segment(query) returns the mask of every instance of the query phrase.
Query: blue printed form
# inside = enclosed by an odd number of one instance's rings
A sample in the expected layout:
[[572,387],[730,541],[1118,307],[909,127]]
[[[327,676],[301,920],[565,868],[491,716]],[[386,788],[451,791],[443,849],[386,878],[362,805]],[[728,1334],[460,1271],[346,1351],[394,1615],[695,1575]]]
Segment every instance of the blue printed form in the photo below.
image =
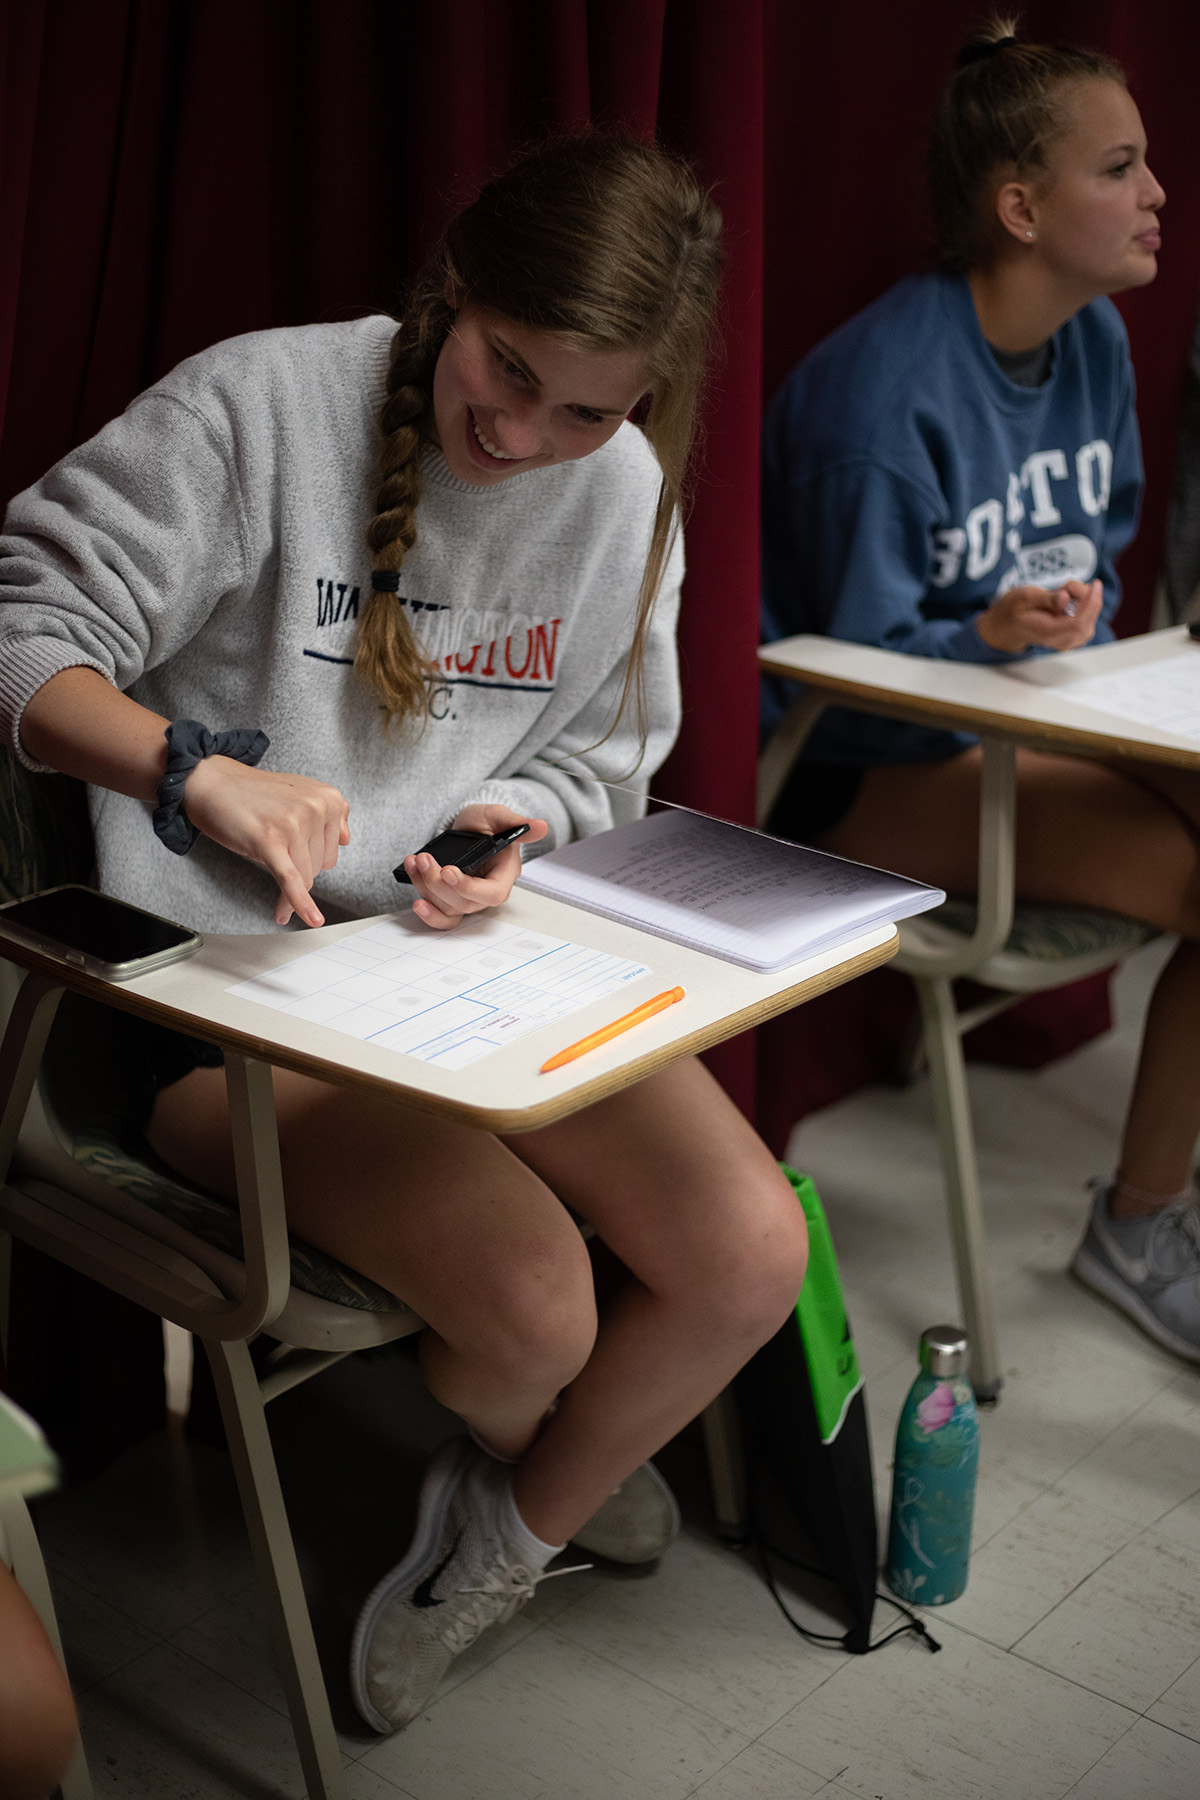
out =
[[648,966],[489,917],[473,918],[442,935],[400,916],[370,926],[227,990],[232,994],[451,1070],[461,1068],[548,1023],[558,1021],[649,973]]

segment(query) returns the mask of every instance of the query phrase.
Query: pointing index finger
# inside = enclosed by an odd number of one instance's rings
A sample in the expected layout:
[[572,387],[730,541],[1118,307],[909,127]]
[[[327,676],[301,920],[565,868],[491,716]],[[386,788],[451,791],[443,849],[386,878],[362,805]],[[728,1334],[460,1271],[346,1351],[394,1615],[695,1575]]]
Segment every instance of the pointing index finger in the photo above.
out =
[[286,924],[293,912],[305,923],[313,928],[323,926],[325,921],[302,876],[290,859],[283,859],[275,866],[267,865],[268,871],[276,881],[280,890],[280,901],[275,914],[277,924]]

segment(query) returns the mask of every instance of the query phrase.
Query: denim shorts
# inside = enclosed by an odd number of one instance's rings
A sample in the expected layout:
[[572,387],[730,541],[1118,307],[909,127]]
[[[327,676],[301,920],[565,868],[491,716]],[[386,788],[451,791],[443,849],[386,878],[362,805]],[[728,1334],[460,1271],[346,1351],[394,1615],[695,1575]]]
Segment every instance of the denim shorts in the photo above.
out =
[[69,992],[60,1001],[43,1069],[53,1088],[66,1093],[85,1086],[107,1117],[120,1118],[127,1127],[141,1132],[151,1119],[159,1092],[199,1067],[223,1067],[223,1052],[210,1044]]

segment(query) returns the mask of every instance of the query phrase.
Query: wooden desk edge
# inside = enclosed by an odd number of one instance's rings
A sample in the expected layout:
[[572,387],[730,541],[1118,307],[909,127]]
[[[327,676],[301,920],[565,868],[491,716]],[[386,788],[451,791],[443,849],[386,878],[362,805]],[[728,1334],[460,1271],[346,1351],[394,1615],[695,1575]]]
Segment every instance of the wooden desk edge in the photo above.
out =
[[758,652],[761,672],[782,677],[837,696],[856,708],[903,721],[966,730],[982,735],[1020,738],[1032,747],[1043,747],[1057,751],[1191,767],[1195,764],[1196,752],[1094,732],[1084,727],[1030,720],[1009,713],[922,696],[898,696],[895,690],[821,671],[801,670],[770,657],[769,648]]
[[898,951],[898,936],[894,929],[890,938],[820,972],[682,1036],[587,1083],[573,1086],[527,1108],[475,1107],[461,1099],[410,1089],[404,1082],[348,1068],[340,1062],[297,1051],[140,995],[116,983],[70,968],[31,947],[6,940],[0,948],[2,958],[46,976],[66,990],[113,1005],[117,1009],[276,1066],[350,1087],[368,1087],[421,1111],[497,1133],[514,1134],[541,1128],[627,1087],[675,1061],[708,1048],[889,961]]
[[558,1098],[521,1112],[522,1124],[513,1123],[514,1114],[503,1115],[505,1123],[489,1123],[479,1118],[484,1129],[514,1133],[541,1127],[623,1089],[683,1057],[696,1054],[890,961],[898,951],[898,935],[894,929],[889,939],[819,973],[681,1037]]

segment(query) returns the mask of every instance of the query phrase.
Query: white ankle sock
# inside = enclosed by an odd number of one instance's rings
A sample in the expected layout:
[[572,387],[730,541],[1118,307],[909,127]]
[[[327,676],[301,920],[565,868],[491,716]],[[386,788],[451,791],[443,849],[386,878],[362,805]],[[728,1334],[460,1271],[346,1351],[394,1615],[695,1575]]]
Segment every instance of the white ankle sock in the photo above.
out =
[[[1120,1223],[1129,1222],[1130,1218],[1151,1218],[1156,1213],[1170,1206],[1184,1203],[1192,1196],[1193,1188],[1190,1184],[1177,1192],[1161,1193],[1144,1190],[1129,1182],[1118,1172],[1112,1178],[1105,1204],[1105,1211],[1111,1222]],[[1121,1192],[1129,1199],[1136,1203],[1140,1209],[1137,1214],[1119,1217],[1112,1214],[1112,1201]]]
[[512,1488],[512,1479],[509,1475],[499,1484],[496,1496],[499,1527],[504,1540],[520,1553],[523,1559],[536,1571],[543,1570],[551,1558],[565,1548],[565,1544],[547,1544],[533,1533],[526,1524],[516,1504]]

